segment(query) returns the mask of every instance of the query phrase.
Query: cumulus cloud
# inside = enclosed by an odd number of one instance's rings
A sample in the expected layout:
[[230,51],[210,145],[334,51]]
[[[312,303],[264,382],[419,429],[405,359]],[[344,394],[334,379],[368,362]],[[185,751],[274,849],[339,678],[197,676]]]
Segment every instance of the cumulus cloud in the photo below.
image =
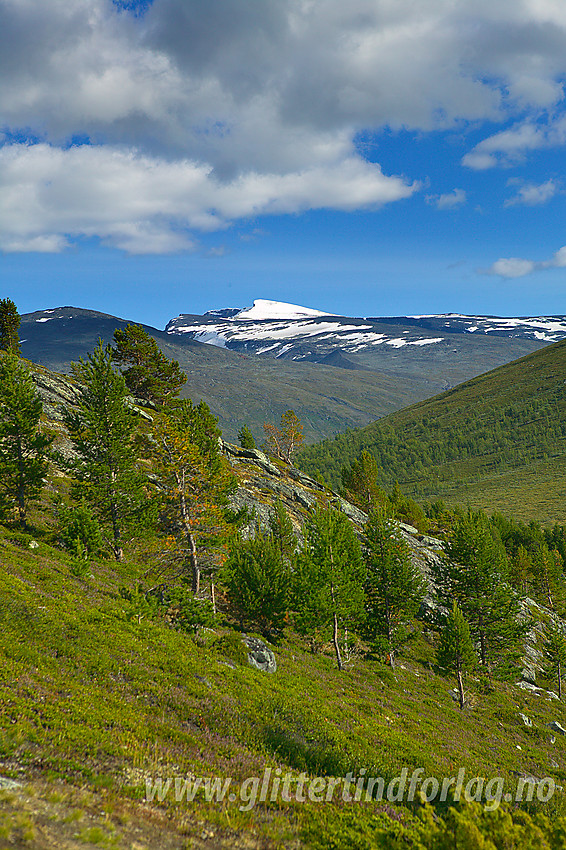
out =
[[538,124],[531,122],[524,123],[494,135],[482,141],[463,157],[463,164],[475,170],[484,170],[498,166],[510,166],[523,162],[527,153],[534,150],[561,146],[566,143],[566,117],[562,116],[543,124]]
[[526,259],[516,258],[501,258],[494,263],[488,271],[489,274],[498,275],[507,278],[515,278],[524,276],[533,272],[538,265],[534,262]]
[[566,245],[557,251],[550,260],[542,261],[533,261],[528,259],[514,258],[502,258],[498,260],[487,270],[486,274],[496,275],[506,278],[516,278],[528,275],[536,271],[555,268],[561,268],[566,267]]
[[465,191],[461,189],[455,188],[452,192],[438,195],[427,195],[426,200],[429,204],[433,204],[440,210],[452,209],[465,204],[467,200],[467,196]]
[[[541,111],[559,115],[566,65],[566,16],[559,0],[475,0],[349,0],[236,0],[155,0],[138,16],[107,0],[0,0],[0,115],[9,185],[1,207],[14,206],[14,224],[4,214],[2,244],[18,251],[31,244],[42,250],[58,250],[78,235],[95,235],[127,250],[173,251],[190,247],[196,238],[187,231],[221,227],[244,215],[299,211],[324,206],[346,210],[382,204],[408,196],[418,185],[407,178],[383,175],[379,167],[365,162],[354,145],[358,131],[385,128],[427,131],[461,126],[462,121],[523,119],[516,126],[481,142],[464,160],[476,170],[514,161],[529,150],[566,141],[566,119],[556,118],[545,127],[526,117]],[[24,202],[19,213],[14,200],[17,160],[37,167],[22,181]],[[435,199],[440,209],[460,204],[462,196],[452,193]],[[28,154],[12,143],[24,138],[35,142]],[[71,169],[74,183],[66,179],[60,162]],[[103,209],[102,197],[116,206],[114,213]],[[94,162],[102,164],[97,176],[88,172]],[[151,174],[164,177],[160,190]]]
[[220,181],[209,166],[187,160],[168,161],[108,146],[77,146],[65,150],[42,143],[35,145],[18,144],[0,148],[0,246],[6,251],[55,251],[65,246],[68,237],[100,237],[105,243],[132,253],[166,253],[192,249],[195,242],[188,231],[215,231],[225,228],[234,220],[265,214],[301,212],[305,209],[327,207],[340,210],[374,207],[410,196],[418,187],[399,178],[384,176],[379,166],[352,157],[336,163],[286,175],[247,173],[229,181]]
[[[526,183],[520,185],[515,196],[506,200],[504,205],[508,207],[518,205],[536,206],[545,204],[561,191],[558,182],[551,178],[542,184]],[[516,185],[518,181],[510,180],[507,185]]]

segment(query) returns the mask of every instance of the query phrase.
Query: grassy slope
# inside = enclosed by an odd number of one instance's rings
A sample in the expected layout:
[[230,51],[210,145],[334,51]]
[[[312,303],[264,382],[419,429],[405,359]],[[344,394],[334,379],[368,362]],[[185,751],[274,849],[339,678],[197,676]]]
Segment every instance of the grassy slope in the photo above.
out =
[[[331,652],[312,656],[302,642],[290,637],[275,648],[279,667],[272,676],[230,660],[231,651],[215,648],[213,632],[199,641],[143,616],[117,592],[122,585],[132,586],[141,567],[101,562],[92,566],[92,575],[84,579],[71,575],[69,558],[43,541],[31,551],[28,538],[0,528],[0,774],[25,783],[22,792],[0,793],[0,840],[19,839],[30,848],[90,846],[141,847],[296,847],[347,847],[398,846],[376,840],[365,844],[360,832],[376,829],[378,804],[355,804],[354,826],[347,820],[352,812],[345,805],[263,804],[243,814],[236,804],[144,804],[145,778],[177,775],[232,776],[236,784],[270,766],[292,771],[341,776],[365,767],[370,775],[397,776],[402,768],[424,767],[425,775],[451,776],[463,765],[468,776],[501,774],[514,786],[517,772],[554,777],[560,785],[566,783],[566,737],[552,744],[546,724],[554,719],[566,723],[563,706],[504,685],[484,696],[473,682],[475,708],[461,713],[448,692],[454,683],[437,675],[430,666],[433,654],[432,638],[423,632],[408,651],[395,675],[378,662],[358,657],[347,672],[337,672]],[[406,823],[412,822],[408,811],[390,806],[389,811]],[[533,728],[524,727],[519,710],[533,719]],[[558,794],[549,811],[563,806]],[[348,832],[349,840],[336,838],[342,828]]]
[[453,503],[469,503],[475,507],[501,510],[520,519],[536,518],[542,521],[566,521],[566,502],[563,497],[566,484],[564,456],[566,445],[566,341],[562,341],[465,383],[441,395],[395,413],[363,429],[345,434],[302,451],[298,463],[309,474],[317,474],[339,487],[341,466],[353,461],[363,448],[372,452],[380,463],[383,483],[390,486],[397,480],[406,494],[431,498],[440,496]]

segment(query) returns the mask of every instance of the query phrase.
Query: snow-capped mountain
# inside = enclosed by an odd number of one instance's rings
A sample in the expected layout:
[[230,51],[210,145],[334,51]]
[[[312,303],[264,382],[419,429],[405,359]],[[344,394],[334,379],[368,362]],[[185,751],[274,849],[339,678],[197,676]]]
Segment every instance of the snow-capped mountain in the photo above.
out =
[[201,342],[248,353],[297,360],[326,361],[338,354],[352,356],[369,353],[378,349],[423,348],[452,342],[455,334],[473,334],[515,338],[550,343],[566,337],[566,316],[511,318],[454,314],[436,314],[415,316],[355,318],[336,316],[317,310],[287,303],[257,299],[250,309],[229,308],[209,311],[201,317],[183,314],[170,321],[165,329],[168,334],[186,335]]
[[[204,399],[217,416],[226,437],[234,440],[243,422],[247,423],[258,440],[262,439],[264,422],[277,421],[290,406],[304,423],[309,442],[352,428],[361,427],[390,412],[422,400],[527,354],[566,336],[566,317],[500,318],[453,315],[353,318],[329,315],[320,310],[275,302],[256,301],[251,309],[235,307],[213,310],[202,316],[184,314],[168,324],[167,332],[145,325],[167,357],[177,360],[189,379],[182,392],[194,400]],[[130,320],[88,309],[66,306],[40,310],[22,315],[20,331],[22,356],[56,371],[68,372],[71,363],[93,351],[99,339],[112,344],[115,328],[125,328]]]

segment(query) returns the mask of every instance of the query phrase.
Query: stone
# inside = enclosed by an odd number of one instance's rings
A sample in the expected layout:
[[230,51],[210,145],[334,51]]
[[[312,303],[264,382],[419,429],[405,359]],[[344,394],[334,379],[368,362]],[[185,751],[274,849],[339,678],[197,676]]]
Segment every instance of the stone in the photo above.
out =
[[400,528],[409,534],[413,536],[417,536],[419,534],[418,529],[408,524],[402,522],[398,522],[397,524],[399,528]]
[[566,729],[557,721],[553,721],[548,724],[549,729],[550,728],[554,731],[562,735],[566,735]]
[[536,685],[536,675],[537,671],[535,667],[531,664],[525,663],[521,671],[521,676],[522,680],[529,682],[534,685]]
[[312,495],[305,491],[298,488],[293,488],[293,496],[294,500],[304,507],[308,509],[313,508],[316,504],[316,498]]
[[22,787],[21,783],[15,781],[4,777],[0,777],[0,790],[7,791],[13,791],[17,789]]
[[542,693],[542,689],[536,686],[529,682],[525,681],[520,681],[515,685],[523,690],[527,690],[537,694],[537,695]]
[[277,665],[275,656],[271,649],[262,641],[256,638],[246,636],[242,639],[248,650],[248,663],[257,669],[266,672],[273,673],[277,670]]
[[441,540],[427,535],[419,535],[419,541],[424,544],[424,545],[433,549],[443,550],[444,546]]
[[368,519],[368,515],[341,497],[337,496],[330,501],[332,505],[342,511],[348,518],[361,525],[365,525]]
[[532,727],[532,721],[529,717],[522,713],[520,713],[520,716],[522,720],[524,725],[527,727]]
[[321,484],[292,466],[288,471],[289,476],[293,479],[312,489],[313,489],[325,492],[326,488]]
[[281,471],[272,463],[265,457],[265,460],[257,459],[254,462],[262,469],[272,475],[276,477],[281,477]]

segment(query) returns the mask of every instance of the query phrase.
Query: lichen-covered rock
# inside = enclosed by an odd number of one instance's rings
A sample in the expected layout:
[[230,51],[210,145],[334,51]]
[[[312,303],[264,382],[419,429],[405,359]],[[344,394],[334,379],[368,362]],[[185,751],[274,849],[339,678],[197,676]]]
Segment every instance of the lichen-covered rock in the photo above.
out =
[[317,501],[315,496],[307,491],[294,487],[292,492],[294,500],[304,507],[308,509],[312,509],[316,507]]
[[257,669],[266,672],[272,673],[276,672],[277,664],[275,656],[271,649],[262,641],[256,638],[245,636],[243,641],[248,650],[248,663]]
[[341,497],[336,495],[331,501],[332,505],[340,510],[350,519],[362,526],[367,522],[368,516],[367,514]]

